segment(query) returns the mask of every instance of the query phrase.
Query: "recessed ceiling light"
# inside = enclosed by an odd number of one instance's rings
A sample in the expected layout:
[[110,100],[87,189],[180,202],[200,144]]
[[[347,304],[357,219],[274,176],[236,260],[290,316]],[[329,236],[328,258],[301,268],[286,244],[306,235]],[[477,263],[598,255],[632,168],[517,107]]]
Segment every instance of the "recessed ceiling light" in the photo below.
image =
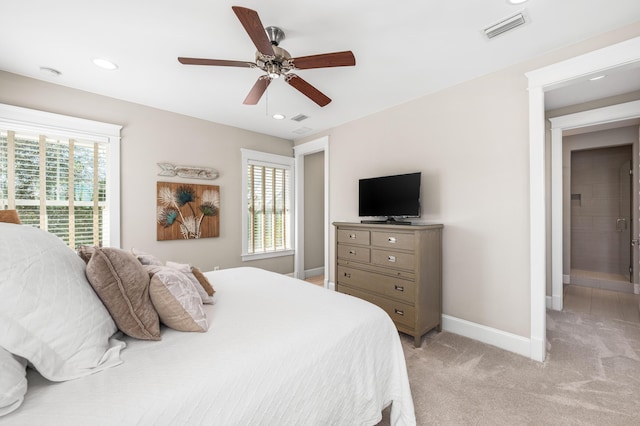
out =
[[282,114],[274,114],[272,117],[277,120],[282,120],[286,118],[286,116]]
[[40,71],[50,76],[54,76],[57,77],[61,75],[62,74],[60,71],[53,68],[47,67],[40,67]]
[[104,69],[111,70],[115,70],[119,67],[116,64],[108,60],[101,58],[95,58],[92,60],[95,65]]
[[596,81],[601,79],[607,76],[605,75],[600,75],[589,79],[589,81]]
[[516,5],[524,3],[529,0],[506,0],[511,4]]

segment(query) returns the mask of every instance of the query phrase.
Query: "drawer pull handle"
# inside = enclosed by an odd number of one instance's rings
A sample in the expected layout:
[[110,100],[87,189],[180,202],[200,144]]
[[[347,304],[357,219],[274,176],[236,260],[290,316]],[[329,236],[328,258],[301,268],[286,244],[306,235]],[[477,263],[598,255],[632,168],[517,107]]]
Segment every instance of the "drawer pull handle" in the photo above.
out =
[[349,278],[351,278],[351,273],[346,273],[345,271],[344,276],[344,277]]
[[404,311],[398,309],[394,309],[394,310],[397,315],[404,316]]
[[349,234],[349,239],[355,240],[356,238],[356,234]]
[[349,254],[352,255],[356,255],[356,251],[354,250],[349,250]]
[[394,237],[389,237],[388,240],[389,243],[394,244],[397,242],[396,238]]
[[402,292],[404,291],[404,287],[402,286],[395,285],[395,290],[398,291]]
[[388,256],[388,261],[391,262],[396,262],[396,256]]

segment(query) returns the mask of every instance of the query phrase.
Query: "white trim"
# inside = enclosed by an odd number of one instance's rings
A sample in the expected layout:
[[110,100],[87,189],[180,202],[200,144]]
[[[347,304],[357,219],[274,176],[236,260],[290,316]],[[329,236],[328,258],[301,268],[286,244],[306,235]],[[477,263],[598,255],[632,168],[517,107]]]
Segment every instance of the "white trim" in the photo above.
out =
[[[546,255],[545,174],[545,152],[544,137],[545,133],[544,110],[544,96],[542,88],[530,88],[529,97],[530,148],[530,262],[530,293],[531,297],[530,324],[530,341],[531,345],[529,357],[538,361],[544,361],[546,350],[544,343],[546,336]],[[542,140],[542,144],[538,145],[532,141]],[[532,346],[535,341],[537,343],[536,347]]]
[[295,239],[294,276],[304,279],[304,233],[303,231],[304,227],[304,156],[320,152],[324,152],[324,287],[329,289],[329,232],[330,228],[329,217],[329,136],[324,136],[320,138],[294,147],[294,153],[296,173],[295,185],[296,189]]
[[[551,146],[551,156],[552,160],[551,169],[551,267],[552,293],[552,309],[559,311],[563,310],[563,240],[562,236],[563,232],[563,188],[562,184],[563,176],[562,147],[562,129],[552,129],[551,132],[552,141]],[[553,143],[558,137],[560,138],[560,143]],[[555,238],[558,234],[561,238]],[[556,182],[561,182],[557,186]],[[556,161],[559,157],[560,161]],[[559,216],[560,220],[556,220]]]
[[325,278],[326,285],[325,286],[328,290],[335,291],[335,282],[330,282]]
[[49,136],[57,136],[105,143],[109,143],[109,155],[110,171],[108,192],[109,196],[109,244],[113,247],[120,247],[121,236],[120,221],[120,145],[121,141],[120,132],[123,126],[58,114],[4,104],[0,104],[0,127],[5,127],[10,130],[36,132],[40,132]]
[[34,131],[45,132],[49,135],[54,135],[72,138],[85,139],[100,142],[112,142],[112,138],[120,139],[120,132],[122,126],[42,111],[36,110],[4,104],[0,104],[0,124],[8,126],[11,130]]
[[570,284],[571,281],[570,276],[565,274],[564,276],[563,274],[563,284]]
[[244,253],[241,255],[242,261],[249,261],[265,259],[272,258],[294,255],[294,250],[281,250],[283,251],[263,252],[250,254]]
[[553,301],[551,296],[546,296],[546,308],[548,309],[552,309]]
[[557,130],[561,137],[562,131],[594,125],[602,124],[635,118],[637,118],[640,110],[640,100],[633,101],[609,106],[591,110],[570,114],[549,119],[552,125],[552,130]]
[[313,268],[305,270],[304,271],[304,275],[305,279],[308,278],[323,275],[325,271],[325,267],[316,267],[318,268]]
[[627,65],[640,60],[640,36],[632,39],[564,61],[526,73],[528,79],[529,97],[530,191],[530,277],[531,299],[531,359],[543,361],[546,353],[546,313],[544,308],[546,297],[546,240],[545,206],[547,202],[544,184],[545,168],[545,146],[544,91],[566,84],[572,79],[584,76],[611,68]]
[[[289,169],[291,181],[295,185],[295,169],[294,158],[270,153],[241,148],[242,186],[241,206],[242,228],[241,236],[242,240],[242,250],[241,255],[242,261],[247,261],[293,255],[295,249],[291,248],[285,250],[254,253],[248,253],[248,231],[245,225],[245,220],[248,214],[246,201],[248,196],[247,191],[248,182],[247,167],[250,164],[257,164],[264,165],[268,167],[276,167]],[[291,202],[292,210],[291,214],[295,217],[296,202],[295,190],[290,190],[290,196],[294,198]],[[295,227],[292,226],[288,244],[290,248],[295,239]]]
[[444,314],[442,316],[442,330],[476,340],[526,357],[530,357],[530,340],[524,337],[480,324]]

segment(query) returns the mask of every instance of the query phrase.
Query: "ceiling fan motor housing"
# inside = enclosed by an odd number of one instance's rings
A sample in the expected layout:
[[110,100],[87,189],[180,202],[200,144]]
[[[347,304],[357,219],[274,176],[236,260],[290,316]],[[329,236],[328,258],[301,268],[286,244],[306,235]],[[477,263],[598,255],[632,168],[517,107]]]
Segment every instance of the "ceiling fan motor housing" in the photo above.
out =
[[270,26],[265,28],[265,30],[272,45],[277,46],[278,46],[281,41],[285,39],[285,33],[279,28],[274,26]]
[[273,45],[274,56],[263,55],[261,52],[257,51],[255,57],[256,66],[266,72],[272,78],[277,78],[281,75],[284,74],[294,68],[293,64],[290,60],[291,56],[289,52],[275,45]]

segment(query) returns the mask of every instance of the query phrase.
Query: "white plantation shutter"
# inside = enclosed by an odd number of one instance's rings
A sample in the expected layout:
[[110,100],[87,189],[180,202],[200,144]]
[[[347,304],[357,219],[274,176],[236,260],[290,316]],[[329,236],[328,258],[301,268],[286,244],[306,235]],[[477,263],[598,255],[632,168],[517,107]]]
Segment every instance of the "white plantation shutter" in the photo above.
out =
[[[110,201],[115,197],[119,197],[117,174],[113,179],[114,171],[119,170],[119,126],[62,116],[0,104],[0,209],[16,209],[23,224],[38,227],[57,235],[73,249],[81,245],[119,245],[119,220],[113,220],[113,208],[120,205]],[[101,131],[93,135],[86,131],[96,129]],[[66,126],[72,125],[72,129],[60,127],[60,123]]]
[[243,207],[246,219],[246,227],[243,231],[243,259],[254,257],[268,257],[276,255],[287,255],[292,254],[292,186],[293,158],[247,150],[242,150],[243,156],[243,166],[245,170],[245,179],[243,179],[243,199],[246,203]]

